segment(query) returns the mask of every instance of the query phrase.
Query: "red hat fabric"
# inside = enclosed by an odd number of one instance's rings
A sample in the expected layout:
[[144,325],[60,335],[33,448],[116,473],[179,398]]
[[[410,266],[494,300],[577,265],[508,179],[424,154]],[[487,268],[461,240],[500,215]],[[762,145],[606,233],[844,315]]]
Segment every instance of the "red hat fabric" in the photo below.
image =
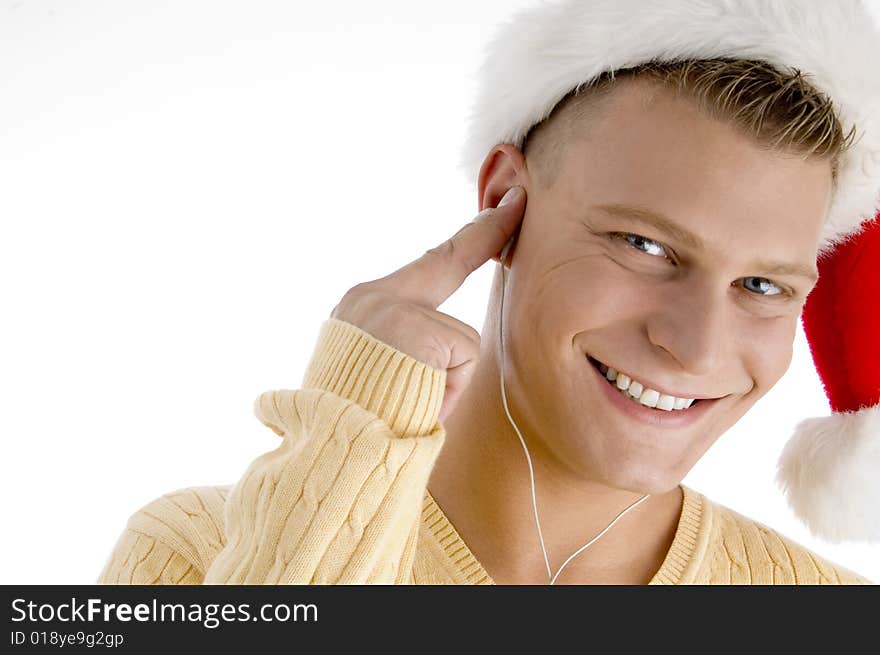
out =
[[801,318],[812,356],[830,404],[832,416],[802,420],[780,456],[777,479],[793,510],[814,534],[833,542],[848,540],[880,541],[880,339],[880,217],[879,213],[875,218],[862,224],[863,228],[816,261],[820,277],[805,303]]

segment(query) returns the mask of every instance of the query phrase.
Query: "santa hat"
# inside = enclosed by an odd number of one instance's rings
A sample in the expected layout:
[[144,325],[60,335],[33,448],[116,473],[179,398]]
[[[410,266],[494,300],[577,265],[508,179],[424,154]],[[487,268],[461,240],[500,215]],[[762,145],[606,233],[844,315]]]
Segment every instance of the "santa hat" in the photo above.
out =
[[863,224],[860,232],[817,260],[820,278],[804,305],[802,321],[812,356],[831,406],[832,416],[805,419],[799,423],[780,457],[777,478],[793,510],[815,534],[833,542],[848,540],[880,541],[880,379],[880,308],[876,303],[880,296],[880,221],[879,217]]
[[488,43],[485,60],[478,72],[477,96],[470,118],[460,167],[474,185],[484,158],[497,143],[510,143],[519,148],[530,128],[545,119],[562,98],[608,71],[617,71],[647,63],[692,59],[739,58],[764,61],[781,70],[798,69],[813,86],[831,98],[842,127],[855,126],[857,135],[854,144],[841,156],[837,188],[820,235],[818,267],[821,278],[805,303],[802,319],[815,364],[831,404],[831,415],[800,421],[780,457],[777,479],[795,515],[817,536],[830,541],[853,540],[880,541],[880,346],[874,337],[880,330],[880,310],[873,304],[880,296],[880,219],[874,220],[880,208],[880,74],[876,55],[880,34],[875,20],[860,0],[817,2],[801,0],[680,0],[653,4],[642,0],[564,0],[542,3],[514,14]]

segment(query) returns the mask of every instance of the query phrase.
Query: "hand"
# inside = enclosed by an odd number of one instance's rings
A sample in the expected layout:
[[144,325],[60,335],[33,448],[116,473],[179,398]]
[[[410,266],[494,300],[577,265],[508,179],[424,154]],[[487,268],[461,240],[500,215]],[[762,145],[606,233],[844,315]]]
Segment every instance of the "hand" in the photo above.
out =
[[441,423],[449,416],[469,382],[478,361],[480,352],[480,334],[476,329],[436,309],[461,286],[468,276],[490,259],[497,261],[504,246],[514,235],[523,218],[526,203],[525,190],[517,186],[508,191],[497,208],[486,208],[448,240],[388,276],[356,285],[348,290],[332,312],[331,317],[351,323],[384,342],[430,366],[447,372],[445,393],[439,416]]

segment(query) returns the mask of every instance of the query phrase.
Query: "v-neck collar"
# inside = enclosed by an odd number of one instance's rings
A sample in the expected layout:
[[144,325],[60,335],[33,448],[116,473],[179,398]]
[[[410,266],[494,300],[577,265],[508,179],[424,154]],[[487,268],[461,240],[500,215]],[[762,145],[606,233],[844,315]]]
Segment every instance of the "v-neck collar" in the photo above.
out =
[[[686,584],[693,580],[705,553],[708,533],[711,520],[711,505],[703,495],[682,484],[683,497],[682,508],[674,538],[661,566],[648,584]],[[420,548],[429,548],[435,560],[440,565],[455,584],[495,584],[426,488],[424,498],[422,516],[422,535],[429,537],[430,543],[422,543]]]

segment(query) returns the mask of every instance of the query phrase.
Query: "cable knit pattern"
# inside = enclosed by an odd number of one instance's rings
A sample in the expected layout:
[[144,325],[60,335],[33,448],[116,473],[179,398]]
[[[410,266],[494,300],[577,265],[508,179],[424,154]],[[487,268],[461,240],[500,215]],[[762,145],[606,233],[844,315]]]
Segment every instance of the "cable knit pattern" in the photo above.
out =
[[330,584],[399,583],[408,581],[412,571],[399,565],[413,560],[423,492],[446,433],[437,420],[445,384],[445,371],[436,370],[379,341],[353,325],[330,318],[322,327],[319,343],[299,391],[269,391],[258,396],[253,407],[257,418],[283,438],[280,447],[257,458],[230,492],[226,505],[226,545],[206,571],[204,583],[267,584]]
[[[446,435],[438,420],[445,384],[445,372],[431,368],[348,323],[330,318],[322,327],[300,390],[265,391],[254,402],[255,417],[281,437],[279,447],[256,458],[235,485],[191,487],[166,493],[132,513],[96,582],[103,584],[495,584],[426,489],[429,475]],[[682,484],[684,501],[672,547],[649,584],[872,584],[868,580],[819,557],[771,529],[718,504]]]

